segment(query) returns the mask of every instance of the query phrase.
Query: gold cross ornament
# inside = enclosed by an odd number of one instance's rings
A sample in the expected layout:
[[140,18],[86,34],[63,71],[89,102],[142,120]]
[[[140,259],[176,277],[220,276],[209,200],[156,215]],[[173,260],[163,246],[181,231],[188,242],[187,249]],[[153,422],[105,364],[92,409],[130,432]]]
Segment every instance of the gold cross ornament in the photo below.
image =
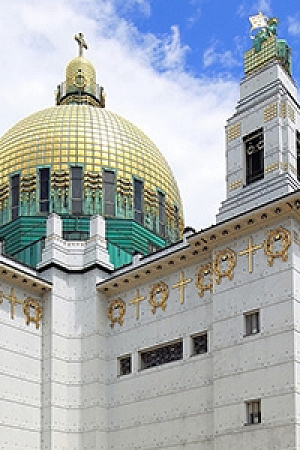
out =
[[144,300],[146,299],[146,297],[140,296],[139,297],[139,292],[137,288],[135,291],[135,295],[134,299],[129,302],[130,305],[135,305],[135,319],[138,320],[139,318],[139,303]]
[[3,297],[7,299],[10,302],[11,306],[11,318],[14,319],[15,313],[15,305],[18,304],[22,304],[22,301],[17,299],[15,296],[15,289],[13,288],[11,288],[11,295],[7,296],[3,295]]
[[251,235],[249,238],[248,248],[238,253],[242,256],[248,254],[249,268],[249,273],[252,273],[253,271],[253,256],[254,252],[262,247],[262,245],[253,245],[253,240]]
[[180,272],[180,278],[178,282],[176,284],[172,285],[172,288],[178,288],[180,292],[180,304],[183,304],[184,302],[184,290],[187,284],[191,282],[193,280],[191,279],[184,279],[184,273],[182,272]]

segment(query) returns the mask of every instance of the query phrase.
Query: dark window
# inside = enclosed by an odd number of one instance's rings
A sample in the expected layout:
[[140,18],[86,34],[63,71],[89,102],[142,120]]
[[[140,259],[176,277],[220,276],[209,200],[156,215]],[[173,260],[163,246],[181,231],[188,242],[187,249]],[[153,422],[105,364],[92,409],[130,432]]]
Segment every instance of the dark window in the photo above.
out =
[[246,423],[249,424],[256,424],[261,423],[261,401],[259,400],[254,400],[256,401],[252,401],[246,402]]
[[300,134],[297,130],[296,135],[296,142],[297,160],[297,177],[300,182]]
[[156,252],[158,249],[159,251],[159,247],[152,243],[153,242],[148,241],[147,246],[147,253],[150,254]]
[[193,347],[192,351],[194,352],[191,354],[195,355],[207,353],[208,349],[208,344],[207,333],[202,333],[202,334],[195,336],[192,337]]
[[141,224],[143,224],[143,182],[135,179],[134,182],[134,217],[137,222]]
[[255,312],[251,312],[244,314],[245,320],[245,334],[246,336],[259,333],[260,331],[259,315],[259,311],[253,311]]
[[12,219],[16,219],[19,215],[19,197],[20,179],[20,175],[18,174],[11,177],[11,213]]
[[72,198],[72,204],[71,208],[73,214],[78,214],[82,213],[82,177],[83,171],[82,167],[71,167],[71,176]]
[[179,360],[183,358],[183,344],[182,340],[171,344],[166,345],[153,349],[141,352],[140,356],[141,358],[141,370],[146,369],[152,367],[157,366]]
[[159,234],[163,236],[165,235],[165,196],[162,192],[158,192],[159,213]]
[[263,130],[262,128],[245,137],[244,140],[246,152],[246,185],[250,184],[263,178],[264,176],[264,141]]
[[42,212],[49,212],[49,182],[50,172],[49,168],[44,168],[39,170],[39,211]]
[[104,188],[104,214],[107,216],[114,216],[115,214],[115,174],[113,171],[109,171],[105,170],[103,174]]
[[120,357],[118,361],[119,365],[119,376],[122,376],[128,374],[132,372],[131,357],[131,355],[126,356]]
[[174,220],[175,234],[175,238],[178,239],[179,239],[180,235],[180,227],[179,212],[178,208],[175,204],[174,207]]

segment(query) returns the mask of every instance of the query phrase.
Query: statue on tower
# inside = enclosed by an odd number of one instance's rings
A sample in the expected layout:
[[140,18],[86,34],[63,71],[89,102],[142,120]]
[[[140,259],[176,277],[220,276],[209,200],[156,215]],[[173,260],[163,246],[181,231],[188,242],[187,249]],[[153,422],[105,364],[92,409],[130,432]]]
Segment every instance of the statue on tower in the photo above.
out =
[[[268,19],[266,15],[263,15],[260,11],[259,14],[251,17],[249,19],[251,25],[250,34],[250,38],[253,39],[253,47],[255,50],[255,52],[259,52],[261,49],[262,43],[270,37],[277,35],[277,26],[279,22],[277,18],[272,18]],[[254,36],[252,35],[252,31],[257,29],[261,30]]]

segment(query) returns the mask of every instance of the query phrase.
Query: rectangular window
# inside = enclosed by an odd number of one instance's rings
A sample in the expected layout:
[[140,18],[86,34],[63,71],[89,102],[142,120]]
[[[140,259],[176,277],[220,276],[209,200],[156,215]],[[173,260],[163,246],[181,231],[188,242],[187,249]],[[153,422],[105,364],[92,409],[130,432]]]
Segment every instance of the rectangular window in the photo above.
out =
[[152,243],[153,242],[148,241],[147,246],[147,253],[150,254],[155,252],[159,250],[159,247]]
[[48,213],[49,211],[49,204],[50,206],[49,197],[49,188],[50,176],[50,172],[49,168],[44,168],[39,170],[39,211],[41,212]]
[[246,402],[246,424],[256,424],[261,423],[261,401],[259,400],[252,400],[254,401],[250,401]]
[[175,204],[174,206],[174,221],[175,235],[175,239],[179,239],[180,237],[180,227],[179,212],[178,208]]
[[104,195],[104,215],[107,216],[114,216],[115,214],[115,173],[112,171],[105,170],[103,173]]
[[159,235],[164,236],[165,234],[165,195],[161,192],[159,190],[158,194],[159,212]]
[[83,193],[82,186],[83,171],[82,167],[71,167],[71,185],[72,191],[71,189],[72,197],[72,204],[71,208],[73,214],[78,214],[82,213],[82,191]]
[[153,367],[179,360],[183,358],[183,344],[182,340],[169,344],[163,345],[163,346],[141,352],[140,355],[141,370],[147,369]]
[[300,133],[298,130],[296,133],[296,143],[297,161],[297,178],[300,182]]
[[123,356],[119,358],[118,359],[118,375],[121,376],[126,375],[132,372],[132,366],[131,359],[131,355],[126,355],[128,356]]
[[245,326],[245,335],[247,336],[259,333],[260,331],[259,315],[259,311],[255,311],[244,314]]
[[20,175],[18,174],[11,177],[11,214],[12,220],[16,219],[19,215],[19,199],[20,179]]
[[198,335],[192,336],[192,345],[193,343],[192,351],[192,355],[196,355],[203,354],[208,352],[208,339],[207,334],[206,332]]
[[134,215],[135,221],[136,221],[141,224],[143,224],[143,182],[139,180],[135,179],[134,180]]
[[264,142],[263,129],[261,128],[243,138],[246,152],[246,185],[250,184],[263,178],[264,176]]

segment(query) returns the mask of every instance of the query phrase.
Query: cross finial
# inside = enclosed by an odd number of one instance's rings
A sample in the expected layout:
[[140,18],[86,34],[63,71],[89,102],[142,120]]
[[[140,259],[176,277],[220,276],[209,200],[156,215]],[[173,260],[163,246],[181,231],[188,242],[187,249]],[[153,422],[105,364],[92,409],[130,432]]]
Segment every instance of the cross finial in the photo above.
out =
[[87,50],[88,47],[85,40],[84,41],[84,37],[83,33],[77,33],[79,34],[75,35],[75,39],[77,42],[79,46],[79,57],[83,56],[83,48],[85,48]]

